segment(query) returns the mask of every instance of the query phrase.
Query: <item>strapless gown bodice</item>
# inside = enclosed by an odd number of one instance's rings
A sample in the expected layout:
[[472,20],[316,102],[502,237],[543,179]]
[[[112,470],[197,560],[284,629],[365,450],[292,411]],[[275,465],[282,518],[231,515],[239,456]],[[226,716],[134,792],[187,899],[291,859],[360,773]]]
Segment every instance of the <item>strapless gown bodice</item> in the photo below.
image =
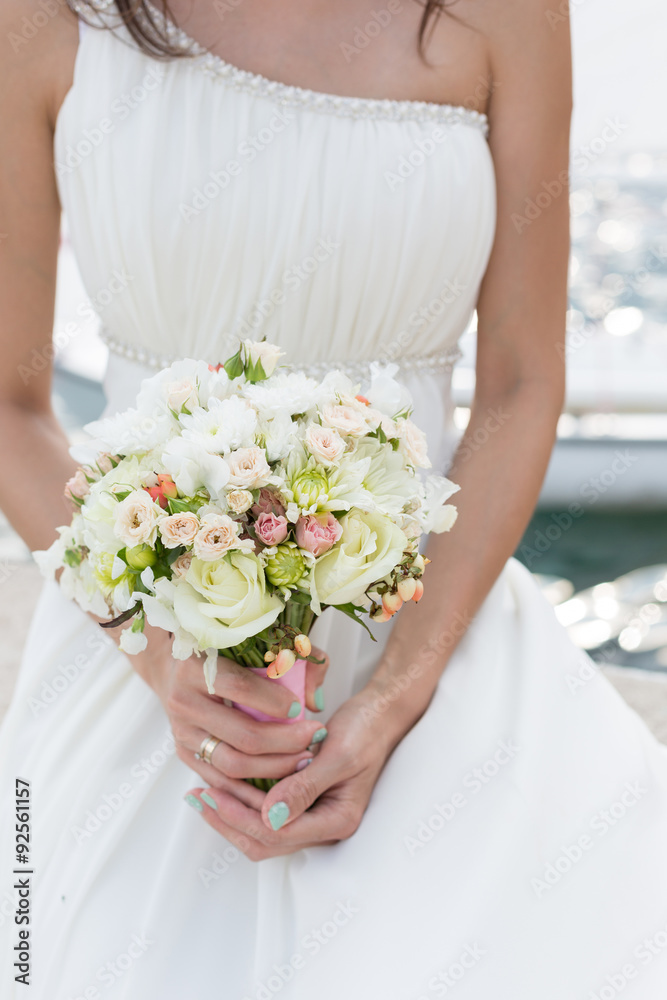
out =
[[[486,117],[472,110],[437,104],[338,98],[280,84],[238,69],[194,46],[195,56],[161,63],[140,52],[121,27],[115,31],[84,30],[75,66],[75,81],[60,111],[55,138],[55,160],[59,189],[87,293],[99,313],[111,348],[155,367],[173,357],[193,356],[217,363],[241,337],[266,338],[284,347],[289,362],[301,364],[405,358],[435,367],[450,359],[473,311],[496,227],[494,170],[486,140]],[[188,39],[172,27],[172,41],[187,47]]]

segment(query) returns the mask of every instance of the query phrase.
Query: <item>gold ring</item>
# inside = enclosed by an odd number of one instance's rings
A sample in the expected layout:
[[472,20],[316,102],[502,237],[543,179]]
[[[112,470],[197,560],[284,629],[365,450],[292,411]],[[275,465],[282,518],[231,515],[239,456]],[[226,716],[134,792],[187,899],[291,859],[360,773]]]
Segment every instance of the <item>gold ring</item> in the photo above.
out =
[[215,749],[222,741],[212,736],[206,736],[202,742],[199,751],[195,755],[196,760],[204,760],[207,764],[212,764],[212,755]]

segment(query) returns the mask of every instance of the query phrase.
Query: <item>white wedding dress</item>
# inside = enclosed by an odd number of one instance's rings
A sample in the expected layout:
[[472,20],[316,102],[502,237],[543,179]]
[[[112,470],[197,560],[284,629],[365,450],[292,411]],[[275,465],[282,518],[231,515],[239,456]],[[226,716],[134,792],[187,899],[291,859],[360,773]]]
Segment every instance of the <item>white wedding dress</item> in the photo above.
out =
[[[4,1000],[208,1000],[425,1000],[452,995],[461,1000],[659,1000],[667,996],[667,752],[569,640],[526,570],[511,559],[452,657],[425,715],[400,743],[383,771],[357,834],[340,844],[253,864],[208,827],[182,796],[201,780],[174,755],[168,721],[158,700],[96,627],[50,583],[40,599],[11,707],[2,730],[2,864],[0,874],[0,994]],[[72,88],[59,115],[54,148],[59,187],[87,291],[101,312],[111,353],[106,385],[109,412],[130,404],[142,378],[173,355],[223,361],[239,335],[267,338],[282,345],[290,362],[318,371],[337,363],[365,378],[371,359],[397,359],[416,402],[416,420],[429,431],[431,452],[444,468],[454,443],[448,382],[458,339],[471,317],[495,230],[495,186],[484,115],[448,106],[336,98],[273,83],[207,56],[161,64],[136,49],[124,34],[83,29]],[[32,782],[33,985],[14,983],[14,779]],[[316,639],[330,654],[325,717],[366,682],[379,654],[356,625],[330,612],[317,625]]]

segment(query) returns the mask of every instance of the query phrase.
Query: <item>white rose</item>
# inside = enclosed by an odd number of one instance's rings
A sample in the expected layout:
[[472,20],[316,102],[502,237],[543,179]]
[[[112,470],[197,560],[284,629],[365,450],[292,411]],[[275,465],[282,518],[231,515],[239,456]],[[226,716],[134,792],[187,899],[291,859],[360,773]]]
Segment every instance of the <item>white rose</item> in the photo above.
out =
[[425,434],[409,419],[400,418],[396,423],[399,440],[399,450],[405,457],[410,464],[417,468],[431,468],[431,463],[427,453],[427,443]]
[[271,477],[271,470],[268,464],[264,450],[256,446],[239,449],[227,456],[227,462],[229,469],[229,481],[231,485],[247,489],[259,488],[268,484]]
[[356,437],[364,436],[370,429],[361,407],[356,406],[352,403],[326,403],[321,410],[321,417],[324,424],[329,427],[338,430],[341,434]]
[[154,545],[157,537],[158,518],[161,510],[153,501],[145,490],[138,490],[129,494],[116,508],[114,529],[116,535],[126,546],[133,547],[140,544]]
[[422,508],[421,519],[424,529],[428,532],[432,531],[438,533],[450,530],[456,520],[457,512],[455,506],[444,504],[448,499],[461,488],[457,485],[443,476],[431,475],[426,480]]
[[[184,580],[178,581],[172,591],[174,615],[183,629],[195,638],[201,649],[227,649],[262,631],[273,623],[283,609],[283,601],[267,592],[263,569],[255,555],[234,550],[223,559],[211,563],[194,558]],[[151,615],[147,607],[147,615],[150,623]]]
[[366,513],[355,510],[341,518],[343,533],[339,543],[318,559],[313,570],[311,580],[311,592],[315,603],[336,605],[351,602],[359,604],[368,588],[380,581],[399,564],[407,544],[405,535],[391,519],[377,512]]
[[253,342],[247,339],[244,343],[244,347],[246,362],[250,362],[254,367],[260,362],[264,373],[267,378],[271,376],[275,370],[279,359],[284,353],[276,346],[266,342]]
[[346,444],[335,429],[317,424],[310,424],[306,430],[305,435],[305,444],[312,455],[326,465],[332,465],[338,462],[345,450]]
[[186,546],[192,543],[200,528],[200,523],[198,517],[189,511],[166,516],[160,519],[159,525],[160,535],[166,548],[176,548],[180,546]]
[[201,527],[194,539],[194,553],[201,560],[210,562],[220,559],[228,550],[238,547],[238,537],[240,526],[227,515],[223,514],[209,514],[202,521]]
[[252,506],[254,501],[252,493],[245,489],[233,489],[226,494],[225,499],[228,507],[234,514],[241,514],[245,512]]
[[179,414],[185,406],[189,410],[198,405],[198,400],[196,388],[190,378],[185,378],[178,381],[170,382],[165,385],[164,389],[166,396],[167,407]]

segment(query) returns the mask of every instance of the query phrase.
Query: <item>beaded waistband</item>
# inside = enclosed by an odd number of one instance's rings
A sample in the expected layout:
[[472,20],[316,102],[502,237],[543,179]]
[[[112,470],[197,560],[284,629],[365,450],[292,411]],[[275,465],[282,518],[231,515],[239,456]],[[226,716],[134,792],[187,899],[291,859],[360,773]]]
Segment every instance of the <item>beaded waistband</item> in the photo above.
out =
[[[285,365],[285,369],[297,369],[312,377],[321,378],[330,370],[340,370],[353,379],[363,379],[368,376],[371,363],[396,363],[403,374],[437,374],[451,372],[462,353],[458,346],[453,346],[430,354],[395,357],[388,356],[365,360],[340,360],[320,361],[297,365]],[[102,329],[99,336],[112,353],[144,367],[157,371],[167,367],[179,360],[178,356],[161,354],[139,346],[118,340],[106,330]],[[211,363],[219,363],[220,358],[211,359]]]

